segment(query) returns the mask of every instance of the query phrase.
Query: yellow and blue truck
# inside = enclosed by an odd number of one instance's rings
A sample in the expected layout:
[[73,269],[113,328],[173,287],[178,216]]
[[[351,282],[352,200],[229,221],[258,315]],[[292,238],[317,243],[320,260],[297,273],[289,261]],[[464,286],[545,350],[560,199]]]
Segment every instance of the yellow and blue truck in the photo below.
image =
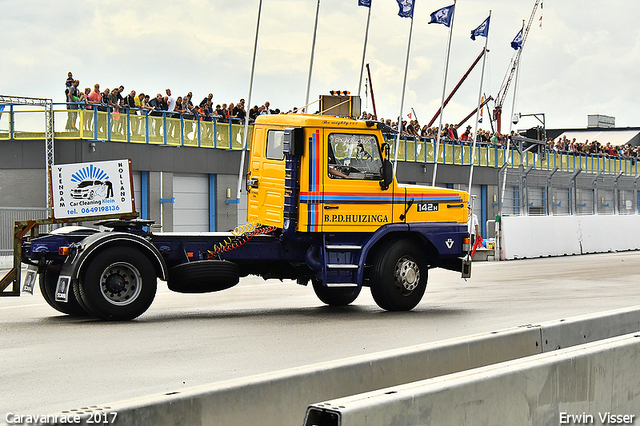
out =
[[[247,224],[227,233],[176,234],[151,232],[150,222],[129,217],[99,222],[107,231],[84,227],[63,227],[49,234],[27,236],[26,226],[15,232],[21,244],[16,251],[21,262],[30,264],[25,281],[27,291],[38,284],[45,299],[56,310],[72,315],[88,315],[107,320],[130,320],[145,312],[154,299],[158,278],[166,280],[169,288],[177,292],[200,293],[222,290],[234,286],[242,276],[257,275],[265,278],[292,279],[303,285],[311,284],[318,298],[325,304],[339,306],[353,303],[363,287],[369,287],[375,302],[384,310],[401,311],[413,309],[421,300],[426,289],[428,270],[439,267],[459,272],[466,278],[470,276],[468,217],[469,193],[457,190],[397,183],[389,157],[395,131],[381,123],[326,115],[288,114],[258,116],[253,128],[247,178]],[[0,291],[20,279],[19,266],[12,276],[4,279]]]

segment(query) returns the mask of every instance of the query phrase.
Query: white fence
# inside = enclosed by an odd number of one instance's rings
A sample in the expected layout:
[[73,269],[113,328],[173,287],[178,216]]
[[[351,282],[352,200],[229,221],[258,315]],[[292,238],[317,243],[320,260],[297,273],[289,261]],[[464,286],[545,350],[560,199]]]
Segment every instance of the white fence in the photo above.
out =
[[592,215],[586,216],[575,215],[571,216],[507,216],[501,218],[501,260],[547,256],[554,256],[630,250],[640,250],[640,237],[637,231],[640,227],[640,215]]
[[33,207],[27,208],[14,207],[8,208],[4,207],[0,207],[0,230],[3,230],[0,233],[0,256],[13,256],[13,233],[15,221],[38,219],[48,218],[48,208],[37,208]]

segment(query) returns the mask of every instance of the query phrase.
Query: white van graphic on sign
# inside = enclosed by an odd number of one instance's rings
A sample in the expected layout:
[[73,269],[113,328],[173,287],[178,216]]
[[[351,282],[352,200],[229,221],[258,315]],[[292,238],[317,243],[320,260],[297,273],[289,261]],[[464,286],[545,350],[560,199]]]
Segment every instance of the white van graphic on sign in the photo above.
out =
[[117,213],[130,213],[134,211],[130,164],[129,160],[104,161],[103,162],[56,165],[52,166],[53,200],[54,217],[59,218],[80,217],[112,214]]

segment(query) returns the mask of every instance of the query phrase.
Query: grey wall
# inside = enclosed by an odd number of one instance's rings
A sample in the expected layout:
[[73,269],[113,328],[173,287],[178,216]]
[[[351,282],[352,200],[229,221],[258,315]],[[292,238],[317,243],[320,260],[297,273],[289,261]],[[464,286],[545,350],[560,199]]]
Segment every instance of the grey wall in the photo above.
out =
[[[397,174],[399,182],[414,182],[426,184],[431,184],[432,180],[434,164],[412,163],[399,162]],[[436,180],[436,186],[443,186],[447,184],[464,184],[466,189],[469,181],[470,166],[461,166],[445,165],[439,164],[437,169]],[[473,185],[497,185],[499,169],[487,167],[474,167]]]
[[[237,174],[240,156],[240,152],[217,149],[211,149],[191,147],[177,147],[136,143],[103,142],[99,141],[93,142],[85,140],[71,140],[57,139],[55,143],[55,163],[61,164],[131,158],[134,170],[178,172],[176,173],[212,173]],[[0,170],[9,169],[45,169],[45,140],[10,140],[0,142],[0,152],[2,159]]]
[[36,169],[27,168],[29,169],[0,169],[0,207],[46,207],[46,177],[44,168]]
[[238,175],[222,175],[218,174],[216,178],[216,231],[227,231],[232,230],[237,226],[238,222],[237,212],[238,210],[238,204],[232,203],[227,203],[227,188],[231,189],[231,196],[229,200],[235,200],[236,196]]

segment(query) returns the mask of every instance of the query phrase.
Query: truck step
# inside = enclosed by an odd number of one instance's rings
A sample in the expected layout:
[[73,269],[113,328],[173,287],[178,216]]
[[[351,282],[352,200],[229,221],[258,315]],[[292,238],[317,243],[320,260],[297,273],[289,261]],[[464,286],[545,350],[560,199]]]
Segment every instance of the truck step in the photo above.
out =
[[327,269],[358,269],[358,265],[354,264],[328,264],[326,265]]
[[348,283],[344,282],[346,283],[326,283],[326,287],[336,288],[343,287],[358,287],[358,284],[356,283]]
[[329,250],[361,250],[363,246],[355,245],[337,245],[333,244],[335,245],[326,245],[326,249]]

